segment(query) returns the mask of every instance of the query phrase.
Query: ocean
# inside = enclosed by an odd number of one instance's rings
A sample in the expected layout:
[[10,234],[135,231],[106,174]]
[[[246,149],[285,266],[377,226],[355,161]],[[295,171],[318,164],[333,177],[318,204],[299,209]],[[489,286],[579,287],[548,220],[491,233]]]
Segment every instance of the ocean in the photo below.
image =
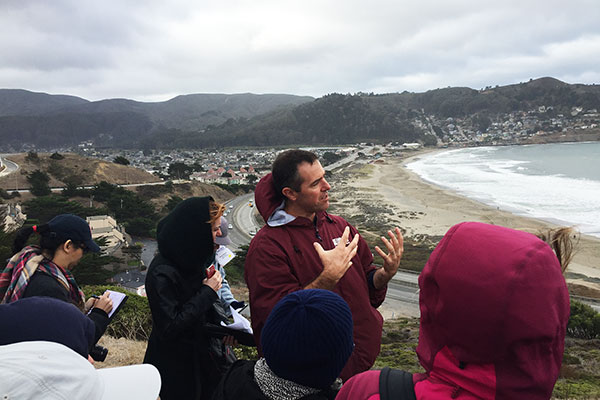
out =
[[582,233],[600,237],[600,142],[584,142],[534,145],[464,148],[425,155],[408,164],[408,168],[430,183],[449,189],[470,198],[516,214],[532,217],[567,226],[574,226]]

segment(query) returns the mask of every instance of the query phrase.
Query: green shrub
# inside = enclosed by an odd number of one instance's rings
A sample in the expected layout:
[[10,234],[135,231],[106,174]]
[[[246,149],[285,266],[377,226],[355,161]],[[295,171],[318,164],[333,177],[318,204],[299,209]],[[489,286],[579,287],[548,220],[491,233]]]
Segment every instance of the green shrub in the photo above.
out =
[[562,399],[598,399],[600,395],[600,382],[594,378],[581,378],[577,379],[559,379],[556,384],[553,391],[553,398]]
[[12,245],[14,240],[15,232],[8,232],[8,233],[4,231],[4,227],[3,223],[0,227],[0,260],[2,260],[2,264],[1,262],[0,267],[3,270],[6,264],[5,260],[6,260],[13,256],[12,249]]
[[12,195],[8,193],[5,189],[1,188],[0,189],[0,198],[4,199],[8,199],[12,198]]
[[243,184],[236,184],[226,185],[228,184],[215,183],[215,185],[233,194],[236,194],[249,193],[255,190],[255,185]]
[[600,338],[600,314],[595,311],[592,307],[577,301],[571,301],[569,322],[567,328],[567,334],[572,337],[586,339]]
[[576,356],[565,352],[564,356],[563,357],[563,365],[579,365],[581,364],[581,360]]
[[241,345],[234,347],[234,352],[237,358],[241,360],[241,359],[246,360],[258,360],[259,358],[258,354],[257,349],[256,347],[252,347]]
[[136,188],[136,193],[140,196],[145,199],[151,199],[156,198],[164,194],[172,192],[173,188],[172,181],[169,187],[167,184],[170,182],[166,182],[168,183],[164,185],[156,185],[140,186]]
[[53,160],[61,160],[65,158],[64,156],[56,152],[55,151],[49,158]]
[[229,283],[238,284],[244,284],[244,266],[245,260],[249,246],[247,245],[243,245],[235,252],[236,256],[225,266],[226,274],[226,278]]

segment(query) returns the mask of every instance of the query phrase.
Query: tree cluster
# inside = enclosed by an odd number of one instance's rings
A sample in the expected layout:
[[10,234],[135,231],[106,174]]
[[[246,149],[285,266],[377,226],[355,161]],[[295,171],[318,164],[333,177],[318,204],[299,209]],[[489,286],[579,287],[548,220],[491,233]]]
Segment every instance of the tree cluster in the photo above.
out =
[[103,181],[90,190],[90,194],[97,201],[103,202],[111,215],[117,220],[124,225],[128,233],[138,236],[144,236],[148,237],[152,236],[158,220],[158,217],[152,204],[142,198],[137,194],[123,188]]
[[572,337],[587,339],[595,339],[600,338],[600,313],[596,312],[592,307],[577,301],[572,300],[570,308],[570,316],[567,330],[567,334]]

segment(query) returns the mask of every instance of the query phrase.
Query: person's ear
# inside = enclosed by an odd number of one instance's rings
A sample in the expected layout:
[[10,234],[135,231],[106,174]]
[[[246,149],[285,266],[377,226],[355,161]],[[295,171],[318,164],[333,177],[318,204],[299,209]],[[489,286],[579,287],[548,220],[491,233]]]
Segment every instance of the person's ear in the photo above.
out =
[[292,189],[288,187],[286,187],[282,189],[282,194],[288,199],[292,201],[294,201],[296,200],[298,196],[297,192]]
[[64,251],[67,253],[68,253],[74,249],[75,249],[75,246],[71,239],[65,241],[62,246]]

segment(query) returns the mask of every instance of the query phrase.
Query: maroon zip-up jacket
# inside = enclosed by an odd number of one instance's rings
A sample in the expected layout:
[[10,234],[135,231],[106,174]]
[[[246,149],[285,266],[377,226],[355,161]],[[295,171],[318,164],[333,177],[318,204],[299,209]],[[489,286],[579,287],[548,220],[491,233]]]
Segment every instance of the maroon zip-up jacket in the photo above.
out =
[[[316,223],[304,217],[299,217],[290,222],[277,226],[265,225],[256,235],[251,242],[245,262],[245,278],[249,291],[252,325],[256,342],[260,349],[260,339],[261,331],[271,310],[279,300],[289,293],[303,288],[314,280],[323,270],[323,266],[312,244],[318,241],[325,250],[333,249],[341,236],[346,226],[350,226],[350,240],[358,234],[357,230],[341,217],[319,212],[316,216]],[[377,267],[373,264],[373,256],[366,242],[360,237],[357,254],[352,260],[352,265],[337,284],[334,291],[344,298],[352,311],[354,327],[353,331],[355,348],[340,377],[345,380],[358,373],[370,369],[380,351],[383,318],[376,309],[385,299],[387,287],[377,290],[368,281],[368,276],[374,272]],[[273,188],[271,174],[261,179],[256,188],[255,197],[257,207],[266,222],[281,204],[281,198],[277,196]]]

